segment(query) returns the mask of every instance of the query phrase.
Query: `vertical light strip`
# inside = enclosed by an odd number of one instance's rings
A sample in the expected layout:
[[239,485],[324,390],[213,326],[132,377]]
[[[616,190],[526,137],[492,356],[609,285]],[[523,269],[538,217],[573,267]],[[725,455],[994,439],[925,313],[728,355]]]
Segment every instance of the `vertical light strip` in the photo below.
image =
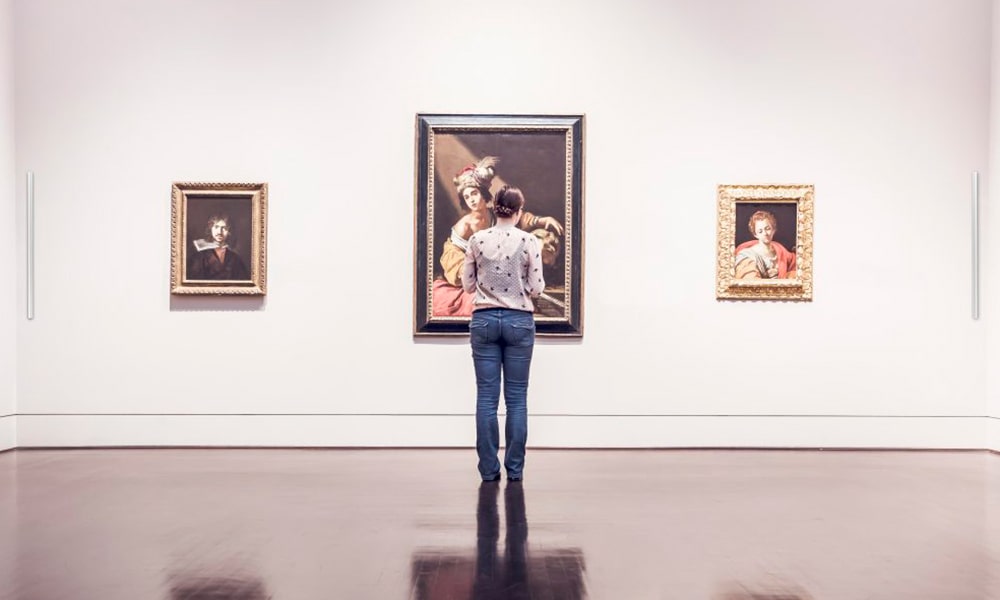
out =
[[26,294],[26,308],[28,320],[33,320],[34,316],[34,176],[33,172],[28,171],[26,177],[26,243],[27,249]]
[[972,316],[973,320],[978,320],[980,315],[979,264],[979,173],[975,171],[972,174]]

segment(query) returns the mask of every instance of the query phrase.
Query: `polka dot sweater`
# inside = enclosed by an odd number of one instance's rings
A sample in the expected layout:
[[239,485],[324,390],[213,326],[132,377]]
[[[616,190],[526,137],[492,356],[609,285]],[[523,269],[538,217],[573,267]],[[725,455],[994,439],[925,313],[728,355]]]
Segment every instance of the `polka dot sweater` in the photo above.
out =
[[475,294],[474,309],[496,307],[534,312],[533,299],[541,294],[545,287],[538,238],[516,227],[511,223],[501,223],[495,226],[475,233],[470,237],[462,274],[463,287],[467,293]]

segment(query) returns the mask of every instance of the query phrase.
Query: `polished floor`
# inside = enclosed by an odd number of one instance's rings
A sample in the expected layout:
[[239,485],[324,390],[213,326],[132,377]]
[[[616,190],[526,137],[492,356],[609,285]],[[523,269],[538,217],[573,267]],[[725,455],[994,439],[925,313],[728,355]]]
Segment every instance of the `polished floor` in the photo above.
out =
[[0,599],[26,600],[492,599],[865,600],[1000,600],[1000,455],[978,452],[683,451],[581,451],[529,449],[523,483],[479,483],[473,450],[175,450],[16,451],[0,454]]

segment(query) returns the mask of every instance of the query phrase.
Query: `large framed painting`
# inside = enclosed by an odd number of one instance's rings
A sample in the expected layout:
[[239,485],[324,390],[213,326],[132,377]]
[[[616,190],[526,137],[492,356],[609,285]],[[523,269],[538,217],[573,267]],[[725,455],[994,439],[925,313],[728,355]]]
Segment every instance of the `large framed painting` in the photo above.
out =
[[810,185],[719,185],[718,191],[716,295],[718,299],[785,300],[813,300],[813,217],[814,187]]
[[266,239],[267,183],[174,183],[172,189],[172,206],[171,293],[177,294],[228,295],[264,295],[266,291]]
[[[540,242],[545,288],[533,306],[538,336],[583,336],[583,239],[584,117],[580,115],[559,116],[418,114],[416,120],[415,297],[415,335],[467,335],[474,297],[461,288],[461,273],[468,238],[477,230],[490,226],[493,218],[490,203],[493,195],[504,185],[516,186],[524,193],[525,211],[516,225],[536,236]],[[485,202],[466,199],[470,186],[476,186]]]

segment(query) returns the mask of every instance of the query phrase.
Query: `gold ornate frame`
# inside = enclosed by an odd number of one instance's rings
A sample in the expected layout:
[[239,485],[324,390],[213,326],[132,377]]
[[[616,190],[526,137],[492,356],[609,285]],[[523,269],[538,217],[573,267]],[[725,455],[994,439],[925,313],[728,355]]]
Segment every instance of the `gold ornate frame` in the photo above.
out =
[[[267,183],[173,183],[172,190],[171,238],[171,293],[195,295],[266,295],[266,245]],[[243,262],[249,274],[247,279],[198,280],[188,277],[189,256],[195,251],[194,236],[207,218],[219,212],[230,214],[235,243],[230,248]]]
[[[721,299],[792,300],[811,301],[813,293],[813,215],[814,185],[718,185],[718,194],[716,298]],[[756,205],[794,206],[795,240],[794,247],[787,249],[795,253],[795,275],[788,278],[761,279],[737,278],[735,257],[737,242],[746,224],[737,222],[737,211],[741,204]]]

